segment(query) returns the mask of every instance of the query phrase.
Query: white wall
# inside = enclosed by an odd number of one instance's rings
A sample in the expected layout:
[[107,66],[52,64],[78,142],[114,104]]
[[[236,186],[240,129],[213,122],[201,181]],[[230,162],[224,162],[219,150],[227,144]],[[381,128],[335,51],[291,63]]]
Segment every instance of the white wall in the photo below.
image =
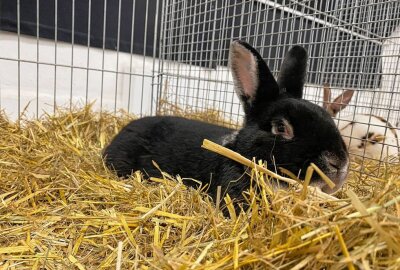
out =
[[[104,109],[113,111],[115,107],[127,109],[129,103],[131,112],[139,114],[143,91],[143,113],[149,114],[151,101],[151,78],[153,71],[153,58],[120,52],[105,50],[103,63],[103,50],[96,48],[89,49],[85,46],[71,44],[43,39],[39,39],[39,47],[35,37],[21,36],[18,42],[18,36],[14,33],[0,31],[0,106],[10,117],[16,119],[18,112],[18,89],[20,89],[20,101],[21,111],[26,105],[28,115],[34,117],[38,108],[39,114],[43,111],[53,111],[54,100],[59,106],[69,106],[70,99],[75,104],[85,104],[87,95],[89,102],[96,101],[95,107],[100,109],[100,100],[102,100]],[[18,44],[20,45],[20,66],[18,69]],[[115,72],[130,73],[135,75],[117,73]],[[128,101],[129,91],[132,92]]]
[[[80,105],[85,104],[87,95],[89,103],[95,101],[95,108],[100,109],[102,99],[102,108],[109,111],[122,108],[136,114],[148,115],[154,113],[156,100],[151,100],[152,92],[155,99],[158,86],[152,84],[152,77],[154,72],[154,84],[158,83],[159,60],[139,55],[131,55],[127,53],[100,49],[60,42],[56,42],[40,38],[38,47],[36,37],[21,36],[19,43],[17,34],[0,31],[0,106],[13,120],[18,116],[18,89],[20,89],[20,107],[22,111],[27,105],[27,113],[30,118],[36,116],[36,110],[40,114],[44,111],[52,112],[54,101],[60,106],[69,106],[70,102]],[[227,67],[219,66],[215,69],[211,69],[174,62],[163,61],[160,90],[164,99],[191,110],[201,110],[213,108],[224,112],[224,117],[240,122],[242,117],[242,112],[237,98],[234,92],[230,71]],[[364,89],[357,93],[342,115],[352,114],[354,110],[368,114],[371,110],[365,107],[381,106],[384,110],[375,110],[375,114],[381,115],[395,123],[399,117],[398,104],[392,104],[391,108],[398,108],[389,114],[390,94],[373,95],[373,91],[380,91],[380,89]],[[400,29],[384,43],[382,63],[384,72],[382,90],[398,93],[400,67],[398,60],[400,53]],[[304,97],[318,104],[322,103],[322,87],[318,85],[306,85]],[[333,89],[333,96],[338,95],[343,89]],[[21,62],[18,70],[18,43]],[[153,111],[150,110],[153,101]]]

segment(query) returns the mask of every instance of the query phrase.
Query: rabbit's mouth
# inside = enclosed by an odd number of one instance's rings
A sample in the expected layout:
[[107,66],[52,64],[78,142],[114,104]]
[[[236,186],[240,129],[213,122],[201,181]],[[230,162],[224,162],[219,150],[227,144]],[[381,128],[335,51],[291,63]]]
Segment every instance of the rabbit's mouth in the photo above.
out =
[[332,194],[338,191],[342,187],[346,180],[348,172],[349,165],[349,161],[348,157],[344,160],[340,161],[335,157],[329,156],[325,156],[325,168],[324,172],[335,185],[332,189],[326,182],[320,178],[313,181],[313,185],[318,187],[324,192],[328,194]]
[[347,170],[345,171],[340,171],[336,173],[334,174],[336,175],[327,175],[335,184],[336,185],[332,188],[329,187],[326,182],[322,180],[323,182],[320,187],[322,191],[328,194],[333,194],[337,192],[343,185],[344,184],[347,177]]

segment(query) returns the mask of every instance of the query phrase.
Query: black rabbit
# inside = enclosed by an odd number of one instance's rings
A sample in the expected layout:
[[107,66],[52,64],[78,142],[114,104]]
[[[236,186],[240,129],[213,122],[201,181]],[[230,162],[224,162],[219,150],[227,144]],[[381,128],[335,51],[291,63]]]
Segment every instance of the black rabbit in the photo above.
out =
[[228,192],[231,198],[240,199],[242,192],[249,187],[250,182],[244,166],[200,147],[204,138],[224,145],[250,159],[254,158],[266,160],[269,168],[283,167],[303,177],[310,162],[315,163],[337,185],[332,190],[315,173],[311,181],[311,185],[318,186],[327,193],[333,193],[341,187],[347,176],[349,160],[347,149],[337,128],[330,116],[324,109],[302,98],[307,66],[307,52],[301,46],[294,46],[288,53],[282,64],[278,80],[276,81],[266,64],[256,50],[243,41],[233,41],[230,47],[230,64],[234,79],[235,89],[242,103],[245,114],[244,126],[238,131],[198,121],[178,117],[164,116],[146,117],[133,121],[123,128],[104,151],[104,156],[107,166],[115,170],[118,175],[124,177],[136,170],[141,170],[152,176],[159,176],[159,172],[152,164],[153,159],[162,170],[170,174],[199,180],[205,184],[209,184],[209,194],[215,198],[217,186],[221,186],[223,192]]

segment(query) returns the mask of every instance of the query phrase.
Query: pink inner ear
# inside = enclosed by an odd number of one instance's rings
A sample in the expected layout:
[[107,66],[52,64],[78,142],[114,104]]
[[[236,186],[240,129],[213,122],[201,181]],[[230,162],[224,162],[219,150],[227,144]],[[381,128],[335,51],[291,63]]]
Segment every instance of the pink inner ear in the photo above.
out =
[[350,90],[346,90],[343,94],[339,95],[330,105],[330,107],[335,114],[344,109],[350,102],[353,95],[354,91]]
[[342,103],[346,104],[347,105],[349,104],[354,93],[354,91],[350,90],[346,90],[343,94],[343,98]]
[[255,58],[251,52],[241,45],[235,44],[232,54],[231,64],[234,75],[236,78],[237,83],[239,83],[241,87],[242,94],[250,98],[251,99],[255,97],[256,91],[258,84],[257,78],[258,74],[257,69],[257,62]]

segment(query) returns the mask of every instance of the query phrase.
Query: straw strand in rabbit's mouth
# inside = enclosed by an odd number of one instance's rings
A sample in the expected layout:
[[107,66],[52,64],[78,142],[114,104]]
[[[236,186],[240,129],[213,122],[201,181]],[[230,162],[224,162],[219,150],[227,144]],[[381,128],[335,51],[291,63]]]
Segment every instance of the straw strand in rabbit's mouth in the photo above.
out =
[[296,165],[296,163],[274,163],[274,165],[279,166],[285,166],[292,165]]

